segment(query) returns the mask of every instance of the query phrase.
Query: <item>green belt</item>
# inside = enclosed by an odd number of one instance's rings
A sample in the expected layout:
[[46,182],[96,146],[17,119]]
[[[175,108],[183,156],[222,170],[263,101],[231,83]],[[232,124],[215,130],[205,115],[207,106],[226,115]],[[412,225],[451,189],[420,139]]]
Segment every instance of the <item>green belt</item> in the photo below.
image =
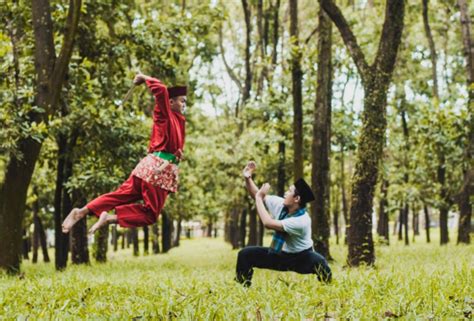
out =
[[153,156],[154,155],[160,158],[168,161],[175,164],[177,164],[180,162],[175,158],[177,157],[173,154],[161,151],[157,152],[153,152]]

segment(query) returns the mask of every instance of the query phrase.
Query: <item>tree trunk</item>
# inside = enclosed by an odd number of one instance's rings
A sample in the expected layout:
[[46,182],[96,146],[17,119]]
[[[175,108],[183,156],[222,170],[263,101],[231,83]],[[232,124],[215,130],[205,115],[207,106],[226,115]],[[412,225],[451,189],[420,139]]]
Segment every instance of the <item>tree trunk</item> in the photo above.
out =
[[143,228],[144,236],[144,254],[147,255],[149,254],[149,230],[148,226],[144,226]]
[[34,216],[33,221],[34,219],[34,230],[32,238],[32,243],[33,251],[32,255],[33,255],[32,259],[32,263],[34,264],[37,263],[38,259],[39,238],[39,233],[37,228],[36,219],[37,216]]
[[231,231],[231,212],[227,211],[225,212],[224,223],[224,241],[229,243],[232,244]]
[[240,216],[239,231],[239,247],[243,248],[244,247],[247,245],[245,243],[246,239],[246,229],[247,213],[247,209],[243,209]]
[[330,259],[329,243],[330,231],[329,217],[330,205],[330,181],[329,174],[330,158],[331,120],[332,78],[332,57],[331,53],[332,41],[332,22],[322,8],[320,8],[318,30],[319,37],[318,44],[318,54],[317,89],[314,111],[312,155],[312,187],[315,192],[315,200],[312,205],[312,236],[315,246],[315,250],[326,258]]
[[258,231],[257,246],[263,246],[263,241],[265,233],[265,229],[263,224],[259,218],[258,223]]
[[178,219],[177,224],[177,229],[173,246],[176,247],[180,245],[180,239],[182,231],[182,220],[181,215]]
[[420,235],[419,226],[419,215],[417,207],[414,204],[413,206],[412,212],[413,214],[413,229],[414,235],[413,240],[416,236]]
[[0,268],[4,269],[9,273],[18,273],[20,269],[20,265],[22,252],[22,227],[27,191],[38,155],[41,145],[31,138],[29,139],[20,139],[19,144],[19,151],[23,156],[22,160],[17,159],[15,155],[12,155],[6,167],[4,180],[0,187]]
[[409,245],[409,237],[408,233],[409,229],[408,225],[409,219],[409,207],[407,202],[405,200],[405,204],[403,210],[403,214],[404,232],[404,241],[405,245]]
[[[251,17],[251,9],[249,4],[247,0],[242,0],[242,4],[244,12],[245,23],[246,29],[246,34],[245,57],[245,80],[242,101],[242,105],[244,105],[250,97],[251,88],[252,82],[252,73],[250,65],[251,54],[250,49],[251,51],[251,34],[252,30]],[[238,109],[236,109],[236,117],[238,117]]]
[[206,232],[206,237],[212,238],[210,237],[212,237],[214,225],[212,220],[210,220],[207,225]]
[[105,263],[107,260],[108,241],[109,231],[109,226],[107,225],[102,227],[97,231],[95,235],[96,237],[94,244],[94,257],[96,261],[97,262],[101,263]]
[[448,243],[449,241],[448,220],[449,204],[447,193],[446,180],[445,176],[446,176],[445,158],[444,154],[443,154],[438,155],[439,166],[438,164],[437,174],[438,182],[441,186],[440,193],[441,204],[439,209],[440,215],[440,244],[443,245]]
[[272,9],[273,9],[273,42],[272,59],[272,63],[273,67],[275,67],[277,63],[278,52],[277,47],[278,49],[279,31],[279,18],[280,0],[276,0],[276,4],[275,5]]
[[159,239],[159,228],[158,223],[154,223],[152,226],[152,244],[153,254],[157,254],[160,252]]
[[424,209],[425,227],[426,233],[427,243],[430,243],[430,217],[428,208],[426,204],[425,203],[423,207]]
[[[89,259],[87,221],[86,217],[79,221],[73,226],[68,240],[71,242],[71,259],[73,264],[88,264],[90,260]],[[66,144],[65,154],[57,156],[65,159],[63,180],[62,197],[62,217],[65,219],[73,207],[72,195],[64,186],[73,174],[73,151],[77,141],[78,134],[77,130],[73,130]],[[55,232],[64,235],[61,230]]]
[[332,194],[334,199],[333,204],[333,215],[334,233],[336,237],[336,244],[339,245],[340,235],[339,217],[340,215],[340,203],[339,194],[337,191],[337,185],[332,188],[331,196]]
[[264,14],[263,7],[263,0],[257,0],[257,28],[259,40],[258,45],[260,53],[260,60],[263,66],[259,77],[257,83],[257,89],[256,96],[258,97],[260,96],[264,86],[264,81],[267,75],[267,66],[265,62],[266,52],[266,40],[268,37],[268,28],[266,29],[263,27],[268,25],[268,15]]
[[30,236],[29,236],[27,231],[26,228],[24,228],[22,233],[23,237],[22,236],[23,252],[23,259],[28,260],[29,260],[30,244]]
[[[470,244],[471,223],[472,211],[472,205],[470,201],[470,196],[472,193],[473,187],[468,185],[471,184],[472,186],[473,178],[469,178],[465,176],[473,176],[474,172],[472,171],[466,171],[464,175],[464,179],[463,186],[459,195],[459,205],[460,213],[459,220],[458,235],[457,244],[461,243]],[[474,153],[471,153],[472,156]]]
[[115,224],[113,224],[112,227],[112,240],[111,242],[113,247],[113,251],[116,252],[118,249],[118,242],[119,234],[117,229],[117,225]]
[[386,179],[382,179],[381,190],[381,195],[379,205],[379,220],[377,230],[379,236],[383,237],[387,245],[389,244],[389,219],[387,210],[388,206],[388,198],[387,196],[389,183]]
[[467,109],[469,113],[468,134],[468,141],[465,147],[464,157],[467,168],[464,171],[464,175],[462,187],[458,197],[458,201],[460,212],[458,236],[457,244],[461,243],[470,244],[471,221],[472,213],[472,205],[470,201],[470,197],[473,193],[474,187],[474,170],[472,166],[472,160],[474,157],[474,117],[472,113],[474,102],[474,41],[471,34],[472,28],[467,1],[465,0],[458,0],[461,15],[460,16],[461,20],[463,44],[466,61],[467,86],[468,92],[468,104]]
[[[403,91],[403,95],[401,98],[400,114],[401,114],[402,125],[404,141],[404,149],[405,151],[403,159],[404,165],[404,182],[407,186],[409,182],[409,175],[410,167],[408,158],[410,154],[409,132],[408,125],[406,118],[406,105],[405,94]],[[402,206],[403,210],[403,223],[405,230],[404,238],[405,240],[405,245],[409,245],[408,230],[408,218],[409,212],[408,197],[404,197],[403,204]]]
[[87,217],[84,218],[77,222],[73,227],[71,233],[71,259],[73,264],[88,264],[90,260],[89,259],[88,241],[87,234],[88,233],[87,228]]
[[164,211],[163,210],[161,214],[162,222],[162,253],[166,253],[171,249],[172,245],[172,220],[170,219],[168,214]]
[[65,168],[66,168],[66,155],[68,151],[67,144],[67,138],[65,134],[59,134],[57,139],[58,151],[57,173],[56,182],[54,202],[54,212],[55,234],[55,264],[56,270],[61,270],[65,269],[67,265],[69,245],[69,235],[62,233],[62,223],[65,219],[64,214],[66,211],[69,204],[64,205],[65,197],[68,193],[64,191],[64,185],[68,178]]
[[233,249],[238,249],[239,247],[239,213],[238,209],[234,208],[233,208],[230,213],[229,232],[229,239]]
[[132,245],[132,233],[131,229],[128,229],[126,233],[126,243],[127,243],[126,247],[129,248],[130,246],[131,243]]
[[38,215],[39,209],[37,201],[33,204],[34,218],[33,216],[34,228],[34,246],[33,263],[37,263],[37,254],[38,246],[41,246],[43,257],[44,262],[46,263],[50,262],[49,254],[47,247],[46,236],[43,225],[39,216]]
[[344,162],[345,158],[344,151],[344,146],[345,145],[341,144],[340,157],[341,157],[340,166],[341,173],[340,182],[339,186],[340,185],[342,204],[342,210],[344,221],[345,228],[344,229],[344,244],[347,244],[348,241],[347,238],[349,222],[349,217],[347,199],[346,195],[345,180],[345,166]]
[[365,94],[364,101],[364,109],[362,115],[362,128],[359,140],[357,159],[352,184],[350,223],[348,234],[349,251],[348,256],[348,265],[357,266],[363,263],[370,265],[374,264],[375,258],[372,234],[372,211],[374,188],[378,177],[378,168],[382,155],[385,138],[387,94],[395,64],[397,54],[401,39],[405,7],[405,0],[387,0],[385,19],[377,52],[373,65],[368,65],[363,52],[359,46],[355,37],[349,25],[339,9],[332,0],[319,0],[321,5],[331,18],[338,28],[346,46],[354,61],[363,82]]
[[286,179],[285,166],[285,141],[283,140],[279,142],[278,143],[278,159],[277,180],[277,195],[281,197],[283,197],[285,190]]
[[303,175],[303,121],[302,98],[302,79],[303,73],[301,69],[301,51],[299,47],[298,14],[298,4],[297,0],[289,0],[290,20],[291,61],[292,83],[293,109],[294,116],[293,123],[294,159],[293,166],[294,180],[305,177]]
[[[63,44],[59,57],[56,59],[54,44],[54,34],[49,1],[45,0],[33,0],[32,5],[32,17],[35,42],[35,66],[37,82],[35,105],[44,109],[45,113],[30,112],[28,116],[30,122],[42,123],[55,107],[57,103],[72,52],[74,36],[78,25],[81,4],[81,0],[70,0],[67,20]],[[31,137],[25,137],[18,140],[17,145],[18,155],[24,155],[20,161],[14,154],[6,164],[4,180],[0,187],[0,267],[10,273],[19,273],[20,267],[21,243],[22,245],[21,233],[28,187],[41,149],[41,143]]]
[[401,241],[403,240],[403,235],[404,217],[404,209],[403,204],[401,204],[399,209],[398,226],[398,240]]
[[422,0],[423,10],[422,8],[423,14],[423,21],[425,34],[427,38],[430,50],[430,57],[432,65],[433,92],[433,96],[439,104],[439,93],[438,89],[437,70],[437,55],[434,42],[429,23],[428,14],[428,0]]
[[254,208],[249,204],[248,208],[249,214],[249,236],[247,245],[250,246],[256,246],[257,244],[257,213],[255,208]]
[[139,244],[138,233],[138,229],[136,228],[130,228],[131,242],[132,240],[133,250],[133,255],[135,256],[139,256]]

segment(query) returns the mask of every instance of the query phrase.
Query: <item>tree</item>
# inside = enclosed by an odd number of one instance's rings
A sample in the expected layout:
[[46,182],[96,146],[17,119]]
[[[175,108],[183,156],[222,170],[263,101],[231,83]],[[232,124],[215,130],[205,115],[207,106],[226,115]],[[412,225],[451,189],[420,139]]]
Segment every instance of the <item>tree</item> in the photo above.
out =
[[[54,43],[54,34],[50,3],[48,0],[34,0],[31,7],[35,42],[35,64],[37,80],[35,98],[35,104],[28,116],[28,123],[46,127],[46,121],[56,108],[73,49],[74,39],[80,17],[81,0],[70,0],[63,44],[59,55],[57,58]],[[19,139],[16,144],[18,154],[11,155],[6,167],[4,180],[0,187],[0,268],[4,269],[13,273],[20,271],[21,228],[24,214],[27,191],[42,144],[42,139],[28,135]]]
[[303,172],[303,118],[302,95],[302,79],[303,73],[301,67],[301,50],[299,46],[298,17],[298,0],[289,0],[290,18],[291,63],[292,83],[293,109],[293,146],[294,152],[293,163],[294,179],[296,180],[304,177]]
[[329,216],[330,208],[330,188],[329,169],[331,133],[331,110],[332,88],[332,61],[331,57],[332,43],[332,22],[321,7],[319,13],[318,36],[319,34],[318,47],[318,70],[316,99],[314,109],[313,135],[312,150],[312,185],[315,192],[315,200],[312,206],[312,235],[315,245],[315,250],[326,258],[330,258],[329,244],[330,228]]
[[474,107],[474,42],[471,33],[471,22],[467,2],[464,0],[458,0],[458,5],[460,9],[461,16],[462,34],[464,53],[466,60],[467,87],[468,89],[468,128],[467,141],[465,148],[464,156],[466,165],[464,172],[463,183],[458,198],[460,213],[459,230],[457,242],[469,244],[470,242],[472,208],[471,197],[473,193],[474,177],[474,169],[472,161],[474,154],[474,119],[472,111]]
[[350,227],[348,233],[348,242],[349,246],[348,261],[349,266],[357,266],[363,263],[370,265],[374,264],[375,258],[372,235],[372,210],[374,190],[378,174],[378,168],[382,155],[386,125],[386,104],[388,88],[394,68],[402,33],[405,4],[405,0],[386,0],[385,19],[377,52],[373,64],[369,65],[366,61],[365,56],[358,44],[357,40],[342,13],[332,0],[319,0],[320,4],[331,18],[339,30],[344,42],[356,65],[364,87],[364,109],[362,117],[363,126],[359,141],[356,167],[352,182],[352,190],[350,220]]

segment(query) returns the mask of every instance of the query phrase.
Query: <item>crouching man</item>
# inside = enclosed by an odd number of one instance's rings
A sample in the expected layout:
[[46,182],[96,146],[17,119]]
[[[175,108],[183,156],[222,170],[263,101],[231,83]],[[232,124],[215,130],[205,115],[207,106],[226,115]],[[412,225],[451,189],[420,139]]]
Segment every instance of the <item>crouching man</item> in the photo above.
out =
[[255,162],[251,161],[246,166],[243,171],[248,192],[255,200],[258,214],[264,226],[274,231],[274,233],[270,247],[249,246],[241,250],[238,255],[236,270],[236,280],[246,286],[250,286],[254,268],[260,268],[281,271],[291,271],[303,274],[316,274],[320,281],[329,282],[332,276],[330,268],[325,258],[318,253],[314,251],[311,235],[311,219],[306,209],[306,204],[315,199],[311,189],[304,180],[300,179],[286,191],[284,198],[267,194],[270,188],[268,182],[258,189],[251,176],[256,168]]

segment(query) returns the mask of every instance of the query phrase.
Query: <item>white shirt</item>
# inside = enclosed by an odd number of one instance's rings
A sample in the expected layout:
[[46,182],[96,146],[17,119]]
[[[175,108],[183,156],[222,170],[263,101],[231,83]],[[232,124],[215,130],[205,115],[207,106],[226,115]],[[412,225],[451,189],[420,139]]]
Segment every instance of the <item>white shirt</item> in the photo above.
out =
[[[303,215],[296,217],[290,217],[279,221],[282,223],[284,231],[288,234],[286,237],[285,242],[281,251],[292,253],[300,252],[313,246],[313,241],[311,237],[311,219],[307,211]],[[283,208],[284,199],[280,197],[272,195],[267,195],[264,201],[268,210],[274,219],[278,220],[280,214]]]

